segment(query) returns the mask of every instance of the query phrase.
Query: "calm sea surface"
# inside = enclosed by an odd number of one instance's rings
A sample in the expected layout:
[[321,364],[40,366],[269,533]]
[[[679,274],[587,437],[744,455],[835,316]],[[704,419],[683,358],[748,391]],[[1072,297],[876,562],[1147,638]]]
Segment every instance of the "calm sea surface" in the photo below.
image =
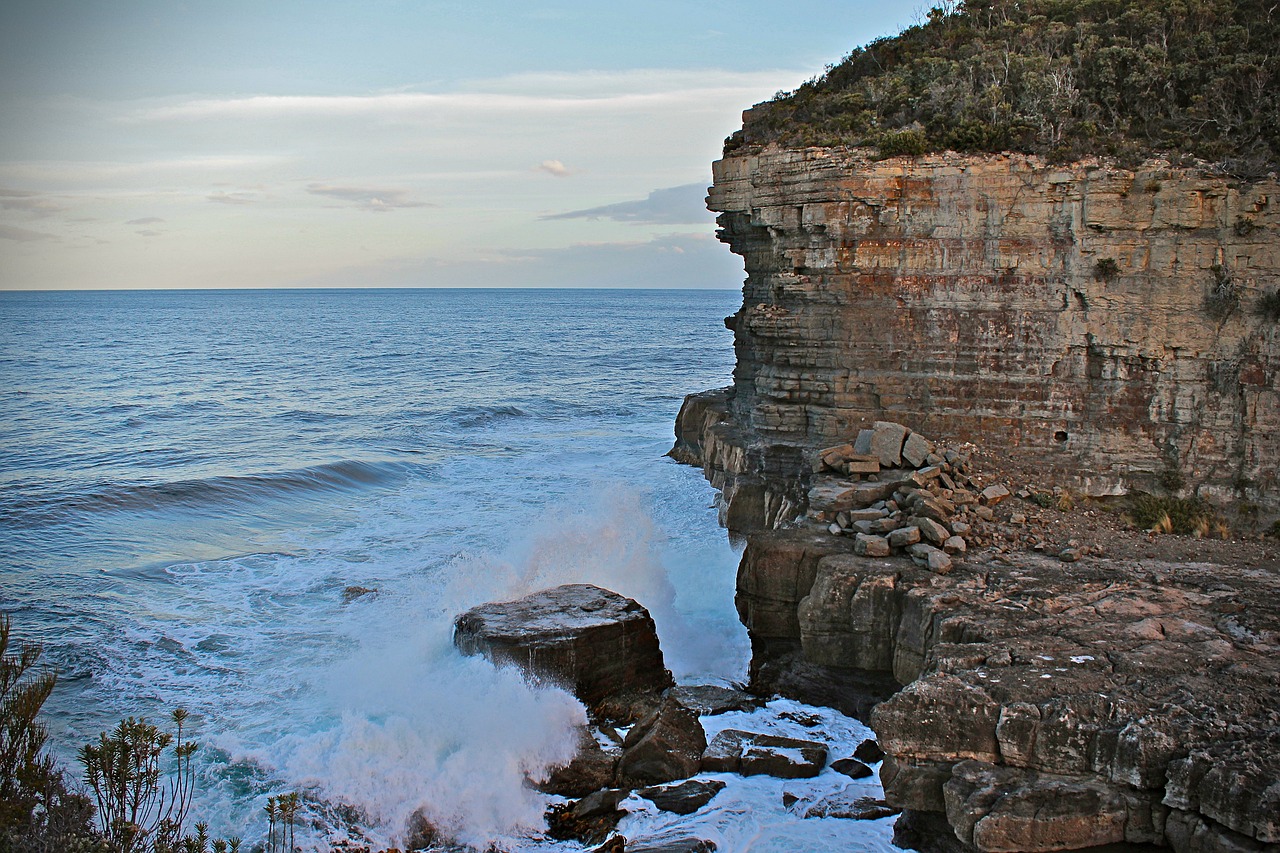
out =
[[[192,712],[202,756],[199,810],[218,833],[260,837],[260,809],[267,795],[307,790],[317,839],[342,837],[352,814],[373,840],[391,839],[410,811],[423,805],[466,839],[514,833],[515,848],[535,844],[518,827],[536,824],[545,802],[521,784],[526,771],[564,757],[582,711],[560,692],[529,689],[515,674],[454,653],[450,644],[451,617],[469,606],[564,582],[595,582],[635,597],[654,612],[669,665],[680,680],[721,684],[744,677],[748,648],[732,606],[735,554],[716,524],[712,493],[697,471],[663,459],[682,395],[729,383],[733,365],[731,338],[721,321],[740,301],[733,291],[350,290],[0,294],[0,605],[20,637],[42,643],[61,680],[47,707],[54,751],[75,773],[74,750],[125,715],[160,717],[178,705]],[[774,849],[745,788],[743,811],[719,816],[721,842],[748,834],[753,850]],[[778,844],[797,844],[795,830],[778,830]],[[863,849],[881,849],[883,832],[874,831]],[[351,598],[350,586],[374,591]]]

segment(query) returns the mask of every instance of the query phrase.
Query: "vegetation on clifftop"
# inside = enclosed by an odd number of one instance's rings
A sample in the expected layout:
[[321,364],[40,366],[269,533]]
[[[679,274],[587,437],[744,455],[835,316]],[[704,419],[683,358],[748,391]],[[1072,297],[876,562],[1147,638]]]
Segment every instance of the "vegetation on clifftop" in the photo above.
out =
[[774,141],[789,145],[861,145],[877,147],[883,157],[949,149],[961,151],[1019,151],[1064,160],[1100,153],[1133,162],[1154,153],[1194,156],[1244,177],[1260,176],[1280,161],[1280,6],[1270,0],[969,0],[932,8],[926,22],[858,49],[819,77],[750,111],[744,128],[726,141],[726,153],[741,145]]

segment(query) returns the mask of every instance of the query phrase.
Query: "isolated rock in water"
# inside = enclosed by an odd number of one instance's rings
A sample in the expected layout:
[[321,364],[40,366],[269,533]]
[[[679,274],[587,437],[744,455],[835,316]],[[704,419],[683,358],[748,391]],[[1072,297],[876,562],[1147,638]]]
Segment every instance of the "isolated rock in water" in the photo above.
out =
[[845,758],[834,761],[831,765],[832,769],[853,779],[867,778],[873,774],[872,769],[862,762],[854,758]]
[[454,644],[465,654],[483,654],[496,663],[513,663],[531,676],[568,688],[591,709],[633,694],[661,692],[672,685],[671,675],[665,667],[653,621],[647,610],[638,603],[609,590],[586,584],[570,584],[538,592],[514,601],[479,605],[456,618]]
[[890,806],[883,800],[862,795],[856,797],[852,792],[844,791],[823,798],[808,808],[805,813],[805,818],[837,818],[863,820],[873,820],[899,814],[901,809]]
[[750,712],[763,707],[764,701],[742,690],[712,685],[696,685],[692,686],[678,686],[670,689],[667,694],[698,716],[718,715],[732,711]]
[[685,707],[675,698],[668,694],[656,711],[636,724],[627,735],[617,773],[620,784],[633,787],[660,783],[687,778],[698,772],[702,754],[707,744],[704,731],[696,715]]
[[567,765],[554,769],[546,780],[534,786],[543,793],[573,798],[586,796],[611,784],[615,775],[619,757],[617,750],[611,755],[602,748],[590,730],[584,726],[579,728],[579,746],[577,754]]
[[683,815],[692,814],[712,800],[725,786],[724,782],[716,780],[689,780],[678,784],[645,788],[638,791],[638,795],[651,801],[661,810]]
[[354,585],[345,587],[342,593],[343,604],[350,603],[359,598],[369,594],[376,593],[377,590],[361,586]]
[[713,853],[716,849],[716,845],[711,841],[694,837],[685,837],[665,836],[651,839],[641,839],[627,845],[626,849],[627,853]]
[[702,758],[701,768],[705,772],[735,772],[744,775],[768,775],[780,778],[806,778],[818,775],[826,763],[827,747],[823,743],[731,729],[726,729],[715,736]]
[[864,739],[854,750],[853,757],[869,764],[873,764],[883,760],[885,754],[876,741],[871,739]]

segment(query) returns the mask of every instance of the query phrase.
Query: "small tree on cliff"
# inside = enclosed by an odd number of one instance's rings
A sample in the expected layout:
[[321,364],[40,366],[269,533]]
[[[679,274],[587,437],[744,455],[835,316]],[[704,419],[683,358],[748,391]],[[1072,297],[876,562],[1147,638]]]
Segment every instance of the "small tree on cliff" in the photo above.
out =
[[43,649],[37,644],[24,644],[14,649],[9,619],[0,616],[0,853],[64,853],[68,851],[93,849],[92,806],[84,796],[68,791],[61,772],[50,757],[43,754],[48,731],[36,718],[55,685],[56,674],[36,668]]

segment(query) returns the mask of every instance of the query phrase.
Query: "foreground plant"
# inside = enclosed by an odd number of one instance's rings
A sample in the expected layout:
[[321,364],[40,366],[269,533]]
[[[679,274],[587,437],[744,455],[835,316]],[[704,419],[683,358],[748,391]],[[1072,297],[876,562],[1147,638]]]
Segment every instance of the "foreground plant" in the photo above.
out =
[[[159,853],[189,849],[182,829],[190,807],[194,784],[193,755],[198,748],[196,743],[183,739],[183,728],[188,716],[186,711],[177,708],[171,715],[177,734],[164,732],[144,719],[129,718],[119,723],[111,733],[102,733],[97,743],[86,744],[80,751],[79,759],[85,769],[85,782],[93,792],[97,803],[99,825],[106,840],[118,853],[137,853],[149,849]],[[196,850],[207,849],[207,834],[200,827],[193,840]],[[165,774],[162,764],[166,751],[172,745],[173,765],[171,771]]]

